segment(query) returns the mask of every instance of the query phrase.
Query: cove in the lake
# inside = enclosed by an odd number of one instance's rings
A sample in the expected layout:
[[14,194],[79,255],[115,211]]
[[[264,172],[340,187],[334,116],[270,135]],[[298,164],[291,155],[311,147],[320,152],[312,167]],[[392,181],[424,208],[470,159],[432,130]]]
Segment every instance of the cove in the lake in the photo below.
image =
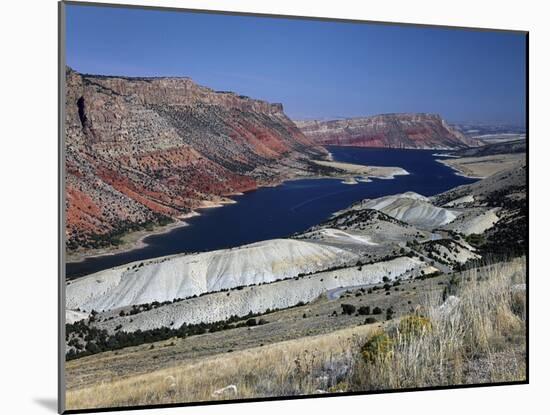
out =
[[336,147],[328,147],[335,161],[369,165],[402,167],[411,174],[387,180],[375,179],[368,183],[360,182],[355,185],[343,184],[339,179],[305,179],[286,182],[276,187],[264,187],[233,199],[239,203],[227,205],[222,208],[201,210],[201,215],[186,220],[190,226],[176,228],[167,233],[149,236],[144,239],[146,246],[117,254],[88,258],[83,261],[66,264],[67,278],[74,278],[130,262],[179,253],[205,251],[233,247],[262,240],[283,237],[302,231],[327,219],[333,213],[365,198],[373,198],[410,191],[429,196],[440,193],[460,185],[477,181],[456,174],[452,169],[436,161],[432,150],[413,150]]

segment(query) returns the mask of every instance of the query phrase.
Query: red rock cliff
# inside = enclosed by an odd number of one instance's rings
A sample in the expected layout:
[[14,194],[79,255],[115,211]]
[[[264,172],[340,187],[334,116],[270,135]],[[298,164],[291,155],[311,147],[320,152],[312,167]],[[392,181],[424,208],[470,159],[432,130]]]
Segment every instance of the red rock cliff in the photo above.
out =
[[301,169],[307,169],[309,158],[322,156],[327,152],[304,135],[284,113],[282,105],[256,100],[229,92],[218,92],[198,85],[188,78],[129,78],[83,75],[67,68],[66,77],[66,182],[67,244],[69,249],[104,246],[113,242],[119,234],[183,215],[207,201],[215,201],[230,194],[254,189],[259,185],[281,180]]

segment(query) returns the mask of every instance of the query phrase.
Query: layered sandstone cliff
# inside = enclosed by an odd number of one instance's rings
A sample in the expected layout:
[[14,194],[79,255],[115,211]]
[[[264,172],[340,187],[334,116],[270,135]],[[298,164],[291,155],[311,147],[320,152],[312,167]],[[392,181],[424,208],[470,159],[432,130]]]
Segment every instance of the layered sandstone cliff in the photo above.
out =
[[476,141],[451,128],[438,114],[420,114],[385,114],[368,117],[326,121],[295,121],[296,125],[301,129],[304,134],[312,139],[317,143],[325,145],[332,145],[366,147],[404,148],[413,149],[453,149],[481,145]]
[[299,172],[307,172],[310,167],[309,159],[325,156],[326,151],[300,132],[284,113],[281,104],[273,104],[228,92],[218,92],[198,85],[188,78],[130,78],[84,75],[67,68],[66,75],[66,123],[65,128],[67,245],[69,249],[99,247],[111,244],[120,234],[176,218],[210,202],[217,202],[232,194],[254,189],[258,186],[279,181]]

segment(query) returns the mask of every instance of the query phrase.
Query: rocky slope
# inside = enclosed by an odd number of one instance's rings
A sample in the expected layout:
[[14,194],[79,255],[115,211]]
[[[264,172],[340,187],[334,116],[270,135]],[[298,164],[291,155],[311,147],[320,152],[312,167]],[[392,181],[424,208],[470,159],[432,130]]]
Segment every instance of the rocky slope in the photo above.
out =
[[458,150],[449,154],[459,157],[481,157],[485,156],[506,154],[527,153],[527,143],[525,139],[521,139],[519,140],[508,141],[501,143],[495,143],[482,146]]
[[312,169],[309,159],[323,157],[327,151],[311,142],[285,115],[281,104],[273,104],[226,92],[218,92],[198,85],[188,78],[130,78],[82,75],[68,68],[66,72],[66,122],[65,126],[67,242],[68,249],[99,247],[111,244],[122,233],[154,224],[165,223],[209,202],[218,202],[230,195],[282,180],[295,174],[309,174]]
[[438,114],[384,114],[375,116],[326,121],[295,121],[296,125],[301,129],[304,134],[320,144],[329,145],[420,149],[453,149],[481,145],[477,140],[468,137],[450,127]]
[[471,184],[462,185],[432,197],[431,199],[434,204],[438,206],[442,206],[459,205],[463,207],[486,206],[503,206],[514,201],[522,200],[526,200],[527,172],[526,160],[523,160],[512,167],[489,177]]
[[[494,226],[480,228],[473,218],[468,218],[470,224],[458,223],[461,227],[465,227],[481,235],[477,241],[478,248],[484,252],[504,257],[525,255],[527,250],[527,244],[528,228],[527,224],[528,210],[527,183],[527,162],[523,160],[512,167],[472,184],[460,186],[431,198],[433,203],[438,206],[452,205],[471,211],[475,209],[486,210],[483,221],[492,221]],[[493,218],[496,214],[498,221]],[[453,225],[456,221],[448,225]]]

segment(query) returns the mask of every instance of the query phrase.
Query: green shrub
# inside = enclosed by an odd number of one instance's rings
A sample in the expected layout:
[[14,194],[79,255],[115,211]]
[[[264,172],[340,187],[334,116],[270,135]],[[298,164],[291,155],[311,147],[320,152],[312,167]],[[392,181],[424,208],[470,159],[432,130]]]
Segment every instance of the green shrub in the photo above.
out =
[[475,247],[479,247],[485,243],[485,238],[483,235],[479,234],[470,234],[465,237],[466,242],[471,245]]
[[361,349],[361,354],[366,363],[373,363],[377,360],[381,359],[385,359],[390,356],[392,351],[392,347],[393,343],[388,334],[383,331],[379,331],[372,335],[363,346]]
[[428,318],[414,314],[405,316],[401,320],[399,326],[399,330],[401,334],[407,337],[414,337],[419,336],[432,330],[432,323]]
[[358,313],[360,315],[370,315],[371,311],[370,306],[361,306],[360,308],[359,306]]
[[342,314],[352,315],[356,311],[356,307],[354,305],[350,304],[341,304],[342,310]]

